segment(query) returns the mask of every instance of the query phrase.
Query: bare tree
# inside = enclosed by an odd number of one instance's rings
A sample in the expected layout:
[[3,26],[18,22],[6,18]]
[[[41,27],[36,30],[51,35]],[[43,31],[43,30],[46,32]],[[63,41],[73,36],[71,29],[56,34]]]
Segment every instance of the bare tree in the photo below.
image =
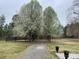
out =
[[69,24],[74,23],[75,23],[79,22],[79,0],[74,0],[73,3],[73,4],[68,10],[68,17],[67,15],[68,22]]

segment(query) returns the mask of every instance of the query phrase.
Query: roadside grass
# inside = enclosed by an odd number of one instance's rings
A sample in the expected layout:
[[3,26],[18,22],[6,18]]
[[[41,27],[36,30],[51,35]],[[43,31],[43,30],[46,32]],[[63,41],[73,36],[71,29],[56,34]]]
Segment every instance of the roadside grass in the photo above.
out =
[[79,53],[79,40],[77,39],[78,40],[74,39],[65,39],[59,40],[61,39],[57,40],[53,40],[51,44],[50,42],[48,45],[51,55],[52,55],[52,59],[58,59],[56,55],[55,56],[56,51],[55,53],[55,47],[58,46],[60,47],[59,52],[62,53],[65,51],[63,50],[67,50],[71,53]]
[[0,59],[10,59],[17,55],[21,52],[26,48],[26,44],[21,42],[16,42],[6,41],[8,42],[4,41],[0,41]]

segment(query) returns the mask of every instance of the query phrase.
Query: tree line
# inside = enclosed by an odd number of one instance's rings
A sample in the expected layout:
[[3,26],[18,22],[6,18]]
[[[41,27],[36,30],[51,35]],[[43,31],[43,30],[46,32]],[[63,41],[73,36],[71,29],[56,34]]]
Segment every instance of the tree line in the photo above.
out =
[[0,16],[0,37],[11,38],[12,36],[15,40],[17,37],[21,38],[30,39],[28,40],[32,41],[36,39],[48,39],[55,38],[66,37],[67,30],[65,30],[69,27],[64,27],[61,25],[56,13],[52,7],[50,6],[49,6],[43,10],[42,6],[40,4],[37,0],[32,0],[27,4],[23,5],[20,10],[19,13],[15,14],[12,18],[12,21],[9,25],[5,24],[7,25],[3,25],[5,22],[5,18],[2,14],[2,16]]
[[66,37],[79,38],[79,0],[74,0],[72,6],[68,9],[68,13],[67,17],[68,23],[65,27],[64,29],[65,33],[65,37]]
[[32,1],[27,4],[22,6],[22,7],[19,13],[13,16],[13,20],[14,26],[13,31],[15,32],[13,32],[16,36],[29,37],[30,39],[35,38],[33,39],[38,38],[46,38],[61,37],[63,34],[63,28],[58,19],[57,16],[56,12],[55,12],[51,6],[49,6],[46,8],[45,8],[44,12],[42,8],[42,7],[37,0],[33,1],[35,0],[30,0]]
[[[49,6],[46,8],[45,8],[44,12],[42,7],[37,0],[31,0],[29,3],[22,6],[21,9],[18,14],[15,14],[12,19],[12,23],[11,23],[8,25],[3,26],[2,28],[4,32],[3,33],[5,34],[0,34],[6,37],[12,37],[10,36],[17,37],[25,37],[30,39],[31,41],[31,39],[35,40],[33,39],[46,38],[61,37],[63,36],[63,27],[60,23],[57,17],[57,15],[53,8],[50,6]],[[1,16],[0,18],[2,19]]]

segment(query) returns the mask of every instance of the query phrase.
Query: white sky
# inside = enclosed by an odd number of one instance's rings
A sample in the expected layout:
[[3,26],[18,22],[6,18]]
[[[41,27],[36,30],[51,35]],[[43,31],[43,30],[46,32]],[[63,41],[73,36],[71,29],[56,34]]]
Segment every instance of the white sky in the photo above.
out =
[[[66,9],[70,8],[70,7],[72,4],[73,0],[39,0],[39,2],[42,6],[44,10],[47,6],[50,6],[55,10],[62,25],[65,26],[67,23],[67,19],[66,18],[68,10]],[[19,12],[20,9],[23,4],[27,4],[30,0],[0,0],[0,15],[4,14],[6,17],[6,23],[12,22],[11,21],[12,16],[18,12]]]

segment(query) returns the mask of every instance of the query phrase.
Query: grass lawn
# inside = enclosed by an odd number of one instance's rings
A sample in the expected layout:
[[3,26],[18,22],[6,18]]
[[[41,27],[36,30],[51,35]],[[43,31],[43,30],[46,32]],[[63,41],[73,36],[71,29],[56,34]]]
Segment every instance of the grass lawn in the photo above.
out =
[[4,41],[0,41],[0,59],[10,59],[15,56],[19,54],[21,52],[26,48],[26,44],[24,43],[14,42],[10,42],[6,41],[8,42]]
[[65,50],[71,51],[69,52],[72,53],[79,53],[79,40],[77,39],[78,40],[74,39],[63,39],[65,40],[62,39],[60,40],[53,40],[52,43],[48,44],[49,49],[52,56],[52,59],[58,59],[56,55],[55,54],[55,46],[59,46],[60,48],[60,53],[64,51]]

